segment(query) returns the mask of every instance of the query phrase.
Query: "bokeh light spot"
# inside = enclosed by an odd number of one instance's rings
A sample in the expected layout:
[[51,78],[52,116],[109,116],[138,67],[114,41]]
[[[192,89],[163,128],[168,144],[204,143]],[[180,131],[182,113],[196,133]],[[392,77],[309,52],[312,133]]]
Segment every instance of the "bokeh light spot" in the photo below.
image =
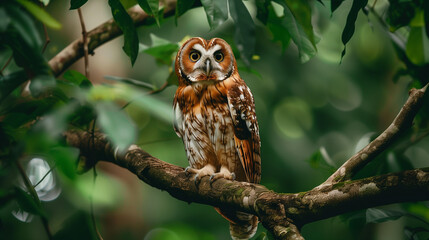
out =
[[361,105],[362,99],[362,95],[359,87],[346,77],[338,76],[333,76],[329,83],[330,87],[329,88],[329,100],[330,104],[339,110],[344,111],[350,111],[355,109]]
[[163,240],[167,239],[172,240],[181,240],[181,238],[179,238],[177,234],[172,231],[165,228],[155,228],[147,233],[144,239],[145,240]]
[[299,98],[285,98],[275,107],[273,115],[274,115],[274,121],[276,125],[281,132],[288,137],[293,138],[299,138],[303,136],[313,125],[313,117],[310,108],[306,102]]

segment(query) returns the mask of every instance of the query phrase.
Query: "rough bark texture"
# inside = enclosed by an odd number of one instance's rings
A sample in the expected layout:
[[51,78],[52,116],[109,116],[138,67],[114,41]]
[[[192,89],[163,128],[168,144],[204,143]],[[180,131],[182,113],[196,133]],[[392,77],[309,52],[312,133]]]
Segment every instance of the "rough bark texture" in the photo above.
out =
[[319,187],[336,183],[350,179],[360,170],[388,147],[404,130],[409,129],[412,124],[414,118],[421,107],[423,98],[427,88],[427,84],[423,89],[412,89],[410,90],[408,99],[396,117],[387,129],[369,144],[349,159],[333,174],[322,184]]
[[172,196],[183,201],[211,205],[215,207],[227,207],[257,215],[265,227],[269,230],[279,239],[303,239],[298,230],[304,224],[355,210],[400,202],[429,200],[429,169],[418,169],[372,177],[359,180],[342,182],[325,186],[305,192],[292,194],[285,194],[273,192],[261,185],[220,179],[210,185],[208,177],[204,177],[197,188],[194,183],[193,178],[185,173],[183,168],[164,162],[152,156],[135,145],[131,146],[125,153],[117,153],[103,135],[98,133],[93,138],[90,133],[79,131],[69,131],[65,133],[67,143],[81,149],[81,154],[90,158],[113,163],[129,170],[146,183],[158,189],[167,191]]

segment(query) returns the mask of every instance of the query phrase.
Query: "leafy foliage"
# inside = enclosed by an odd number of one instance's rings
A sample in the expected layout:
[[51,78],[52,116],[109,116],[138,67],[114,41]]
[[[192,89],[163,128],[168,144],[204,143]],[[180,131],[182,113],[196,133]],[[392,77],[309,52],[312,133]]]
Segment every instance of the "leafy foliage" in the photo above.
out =
[[81,7],[89,0],[71,0],[70,3],[70,10],[76,9]]
[[57,29],[61,28],[61,24],[41,8],[39,6],[32,2],[27,0],[18,0],[16,1],[20,4],[36,18],[42,22],[47,26],[52,28]]
[[[283,6],[283,13],[284,15],[281,21],[281,25],[286,29],[289,35],[294,42],[297,46],[299,51],[299,55],[302,62],[306,62],[313,56],[316,54],[316,50],[314,40],[314,36],[311,24],[311,15],[310,8],[304,1],[297,4],[292,3],[288,4],[287,2],[278,0],[276,2]],[[300,17],[299,19],[295,18],[295,15],[305,13],[305,16]],[[307,33],[311,33],[310,37]],[[282,41],[283,44],[287,41]],[[291,5],[294,8],[290,8]]]
[[254,39],[255,31],[255,27],[252,19],[245,6],[241,0],[231,0],[227,2],[229,3],[229,8],[231,16],[235,23],[236,27],[234,38],[236,44],[238,49],[242,55],[241,56],[243,60],[247,65],[250,64],[250,60],[253,53],[255,42],[255,37]]
[[175,15],[176,25],[177,23],[177,18],[181,16],[185,13],[192,8],[195,2],[195,0],[178,0],[177,3]]
[[227,0],[201,0],[201,2],[203,6],[207,16],[207,19],[211,29],[214,29],[221,25],[228,17],[227,4]]
[[[104,77],[115,82],[102,85],[93,85],[86,76],[75,70],[66,71],[61,78],[55,78],[45,57],[53,53],[42,53],[43,44],[42,23],[54,32],[63,27],[50,8],[44,8],[29,0],[0,1],[0,69],[0,192],[1,218],[0,231],[13,206],[38,217],[51,218],[52,211],[19,186],[19,176],[13,163],[17,161],[25,163],[27,157],[41,157],[52,166],[51,172],[60,178],[62,187],[67,190],[64,202],[78,202],[74,198],[88,198],[93,192],[87,181],[75,172],[79,151],[66,145],[62,138],[62,132],[76,128],[89,131],[102,130],[119,150],[123,150],[133,143],[140,142],[142,137],[165,138],[163,133],[170,134],[172,117],[171,104],[166,102],[166,96],[155,97],[147,94],[158,92],[172,85],[177,85],[177,79],[173,69],[174,56],[183,40],[177,43],[178,38],[167,21],[160,21],[164,16],[164,6],[157,0],[120,1],[108,0],[113,18],[124,34],[123,49],[134,67],[139,53],[144,60],[153,59],[157,67],[167,69],[164,74],[145,77],[111,76]],[[316,18],[323,14],[317,9],[322,6],[333,16],[347,7],[344,0],[322,1],[268,0],[244,1],[240,0],[178,0],[175,11],[176,20],[198,6],[204,19],[197,23],[205,26],[208,35],[224,35],[238,51],[237,58],[240,64],[249,67],[268,65],[277,71],[287,65],[271,52],[272,48],[288,55],[290,43],[294,44],[301,63],[310,61],[309,65],[319,65],[321,59],[311,60],[318,52],[318,34],[323,31],[323,22]],[[389,0],[385,7],[386,15],[378,16],[370,0],[354,0],[346,12],[341,35],[331,37],[342,41],[344,48],[343,52],[334,53],[344,57],[346,50],[353,46],[353,38],[362,33],[358,28],[360,12],[375,16],[368,21],[381,21],[381,27],[388,31],[402,68],[400,75],[412,77],[409,87],[422,87],[428,82],[429,62],[429,0]],[[261,116],[261,122],[270,127],[278,118],[270,119],[270,113],[297,109],[289,118],[300,131],[300,136],[309,134],[313,125],[317,125],[321,135],[330,127],[336,127],[347,121],[332,118],[331,114],[345,116],[324,105],[324,95],[313,102],[315,89],[324,89],[326,96],[333,93],[329,91],[337,86],[320,87],[324,79],[318,77],[315,71],[311,81],[303,79],[297,87],[294,73],[274,77],[262,75],[263,83],[254,88],[258,110],[265,111],[268,117]],[[361,171],[357,177],[362,177],[414,168],[414,162],[408,151],[427,135],[429,116],[428,111],[422,110],[418,115],[411,131],[401,136],[396,145]],[[69,207],[74,210],[69,216],[54,235],[53,239],[73,239],[95,237],[95,231],[87,213],[79,211],[80,207]],[[328,149],[332,145],[340,145],[345,141],[325,141],[321,146],[300,150],[306,154],[307,164],[318,172],[322,170],[331,173],[338,165],[336,152]],[[425,211],[411,207],[403,211],[394,211],[382,209],[368,209],[363,216],[363,222],[376,223],[394,220],[403,216],[414,219],[426,219],[417,214]],[[137,3],[151,16],[150,23],[156,22],[162,31],[147,28],[139,33],[125,8],[131,3]],[[272,142],[267,141],[265,153],[283,151],[284,146],[275,146],[283,136],[280,129],[268,128],[260,130],[262,135],[274,135]],[[275,176],[290,178],[277,166],[284,163],[267,161],[263,167]],[[291,108],[282,108],[282,95],[305,94],[305,100],[294,101]],[[414,240],[428,229],[424,227],[405,227],[405,235]],[[70,0],[70,10],[86,6],[87,0]],[[272,41],[279,42],[280,46],[264,46],[265,32],[269,33]],[[201,229],[180,227],[182,233],[197,232],[193,239],[199,239]],[[350,111],[355,118],[360,115],[367,117],[370,106],[363,111]],[[363,127],[359,122],[344,130],[349,134]],[[139,42],[139,34],[150,38],[152,44],[146,45]],[[317,144],[311,136],[301,142],[304,146]],[[290,184],[293,179],[286,179],[288,184],[284,191],[300,190]],[[152,120],[151,126],[139,134],[140,126]],[[299,178],[306,182],[299,188],[308,188],[313,183],[306,179]],[[263,232],[257,235],[257,239],[267,239],[270,235]],[[363,86],[368,77],[359,73],[360,82]],[[109,198],[97,192],[99,203]],[[134,116],[136,109],[145,112],[140,116]],[[286,63],[294,69],[300,67],[293,63]],[[286,137],[289,144],[296,135]],[[299,104],[305,109],[305,113],[296,108]],[[109,184],[104,184],[106,192],[111,190]],[[428,109],[429,104],[427,100],[422,109]],[[307,149],[318,149],[312,155]],[[366,69],[373,74],[380,70]],[[364,60],[355,66],[368,64]],[[172,147],[160,152],[174,151]],[[279,119],[285,124],[287,117]],[[244,73],[245,68],[240,68],[240,73]],[[266,158],[279,157],[273,154]],[[249,85],[257,83],[247,80]],[[156,36],[170,36],[165,39]],[[261,98],[268,99],[259,103]],[[370,99],[364,101],[377,102]]]
[[119,0],[109,0],[108,2],[111,8],[112,14],[115,21],[123,32],[124,34],[124,42],[123,49],[125,53],[129,56],[132,65],[134,65],[138,52],[138,44],[139,42],[138,37],[133,21],[126,11],[122,5]]
[[153,16],[157,22],[158,26],[159,24],[159,0],[137,0],[138,3],[146,13]]
[[355,31],[355,23],[359,12],[367,5],[368,1],[369,0],[354,0],[352,6],[348,15],[347,18],[346,24],[343,31],[342,36],[342,41],[344,45],[344,48],[341,54],[341,58],[345,55],[346,51],[346,44],[349,42]]

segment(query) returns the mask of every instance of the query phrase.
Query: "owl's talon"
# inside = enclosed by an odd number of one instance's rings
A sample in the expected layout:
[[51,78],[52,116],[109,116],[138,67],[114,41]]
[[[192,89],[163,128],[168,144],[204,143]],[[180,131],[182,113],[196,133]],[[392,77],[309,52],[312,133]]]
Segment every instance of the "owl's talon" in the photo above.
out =
[[185,171],[184,171],[187,176],[191,175],[190,174],[189,170],[192,168],[189,166],[185,168]]
[[231,173],[232,181],[235,181],[236,177],[235,173],[233,173],[235,172]]
[[217,173],[215,173],[211,175],[209,179],[210,186],[220,177],[216,177]]

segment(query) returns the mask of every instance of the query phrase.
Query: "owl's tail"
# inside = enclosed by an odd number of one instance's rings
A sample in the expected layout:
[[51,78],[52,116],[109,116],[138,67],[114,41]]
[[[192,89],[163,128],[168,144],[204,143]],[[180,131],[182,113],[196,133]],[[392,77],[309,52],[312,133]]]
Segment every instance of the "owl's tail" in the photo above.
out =
[[223,209],[215,208],[215,210],[219,213],[226,219],[230,222],[230,233],[233,240],[245,240],[249,239],[254,236],[257,230],[258,224],[258,218],[255,216],[247,213],[235,211],[231,211]]

